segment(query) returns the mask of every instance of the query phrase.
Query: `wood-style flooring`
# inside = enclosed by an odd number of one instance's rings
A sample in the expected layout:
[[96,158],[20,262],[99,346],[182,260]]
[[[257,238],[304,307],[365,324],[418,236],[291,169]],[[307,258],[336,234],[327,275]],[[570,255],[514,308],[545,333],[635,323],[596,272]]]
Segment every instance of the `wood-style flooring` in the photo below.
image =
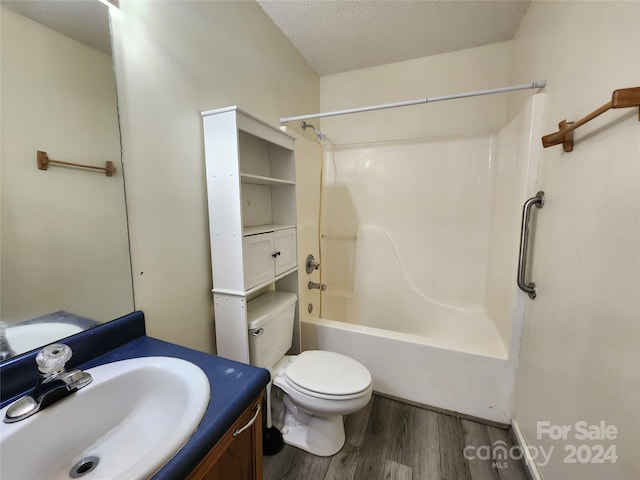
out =
[[317,457],[301,450],[287,445],[275,456],[264,456],[264,480],[489,480],[529,480],[522,460],[488,458],[496,446],[506,446],[507,451],[515,444],[507,430],[410,405],[375,394],[367,407],[345,418],[346,442],[341,451],[330,457]]

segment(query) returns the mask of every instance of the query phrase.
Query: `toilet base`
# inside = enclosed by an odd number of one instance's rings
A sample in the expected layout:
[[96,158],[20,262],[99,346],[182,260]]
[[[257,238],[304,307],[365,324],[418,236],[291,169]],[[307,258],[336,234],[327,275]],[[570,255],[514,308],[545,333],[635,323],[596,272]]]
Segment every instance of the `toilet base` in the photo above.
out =
[[318,456],[332,456],[341,450],[345,442],[345,435],[342,416],[333,416],[329,417],[313,417],[309,424],[305,425],[301,424],[288,427],[283,427],[283,439],[286,444],[296,447]]
[[[345,442],[344,420],[342,415],[318,416],[308,414],[293,404],[287,394],[283,394],[280,400],[286,405],[286,409],[280,410],[273,422],[280,428],[285,443],[318,456],[332,456],[341,450]],[[283,405],[274,405],[278,411]]]

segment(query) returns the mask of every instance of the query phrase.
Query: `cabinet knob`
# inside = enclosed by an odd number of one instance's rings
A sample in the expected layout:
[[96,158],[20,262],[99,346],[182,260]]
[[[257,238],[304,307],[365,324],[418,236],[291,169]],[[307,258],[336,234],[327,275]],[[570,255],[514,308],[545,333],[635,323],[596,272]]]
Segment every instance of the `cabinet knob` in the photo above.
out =
[[278,251],[274,253],[273,252],[272,257],[275,258],[280,255],[282,254],[280,253],[282,252]]

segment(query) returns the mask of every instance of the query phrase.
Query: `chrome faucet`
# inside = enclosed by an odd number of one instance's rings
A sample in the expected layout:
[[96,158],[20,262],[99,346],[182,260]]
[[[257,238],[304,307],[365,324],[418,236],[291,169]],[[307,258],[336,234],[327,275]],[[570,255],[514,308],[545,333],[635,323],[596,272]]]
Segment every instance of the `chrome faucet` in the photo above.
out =
[[327,285],[326,284],[322,284],[310,281],[308,283],[308,289],[318,289],[322,291],[326,291],[327,287]]
[[71,358],[72,352],[68,346],[61,344],[53,344],[42,349],[36,356],[36,363],[38,364],[39,376],[33,391],[18,400],[8,408],[4,419],[4,423],[13,423],[25,419],[91,383],[92,379],[91,375],[80,370],[75,370],[67,372],[64,368],[65,363]]

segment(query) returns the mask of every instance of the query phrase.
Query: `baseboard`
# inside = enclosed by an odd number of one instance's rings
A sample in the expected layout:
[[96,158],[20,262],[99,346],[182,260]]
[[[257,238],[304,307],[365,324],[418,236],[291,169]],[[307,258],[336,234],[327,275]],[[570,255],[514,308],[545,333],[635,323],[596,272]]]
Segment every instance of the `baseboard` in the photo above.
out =
[[[519,426],[519,423],[515,419],[512,420],[511,429],[516,441],[524,453],[525,452],[529,452],[529,446]],[[530,477],[533,480],[544,480],[533,458],[530,455],[526,454],[524,456],[524,462]]]

